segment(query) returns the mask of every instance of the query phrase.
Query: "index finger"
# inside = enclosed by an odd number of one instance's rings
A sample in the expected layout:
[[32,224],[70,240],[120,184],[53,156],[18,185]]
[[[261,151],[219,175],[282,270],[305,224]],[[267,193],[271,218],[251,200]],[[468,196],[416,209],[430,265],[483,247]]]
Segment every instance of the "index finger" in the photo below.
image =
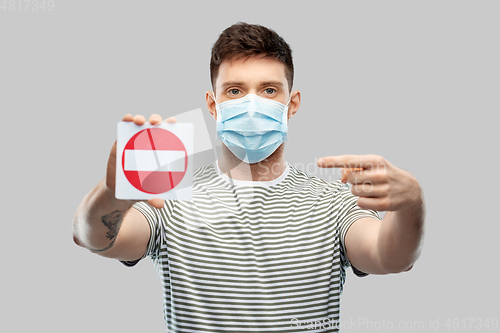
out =
[[342,155],[338,156],[329,156],[320,158],[317,162],[319,167],[330,168],[359,168],[368,169],[372,168],[376,165],[383,163],[383,159],[379,156],[375,155]]

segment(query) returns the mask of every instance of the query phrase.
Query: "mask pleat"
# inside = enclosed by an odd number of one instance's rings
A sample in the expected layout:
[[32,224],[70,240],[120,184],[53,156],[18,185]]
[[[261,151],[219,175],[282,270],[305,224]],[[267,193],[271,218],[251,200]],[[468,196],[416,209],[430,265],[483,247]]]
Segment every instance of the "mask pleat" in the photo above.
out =
[[269,100],[255,95],[250,94],[240,99],[227,101],[222,103],[217,106],[217,131],[219,139],[240,159],[249,163],[255,163],[264,159],[273,153],[283,142],[287,140],[287,133],[286,114],[288,107],[276,101]]
[[239,133],[235,132],[227,132],[224,138],[227,142],[240,147],[245,148],[249,150],[257,150],[270,145],[274,143],[282,140],[282,134],[279,132],[272,132],[268,133],[265,137],[261,135],[256,135],[253,133],[245,133],[248,135],[243,135]]
[[239,119],[235,119],[234,121],[223,123],[223,131],[236,131],[241,132],[245,131],[247,132],[252,131],[259,134],[263,134],[267,131],[280,131],[282,127],[281,123],[263,121],[263,119],[246,119],[243,118]]

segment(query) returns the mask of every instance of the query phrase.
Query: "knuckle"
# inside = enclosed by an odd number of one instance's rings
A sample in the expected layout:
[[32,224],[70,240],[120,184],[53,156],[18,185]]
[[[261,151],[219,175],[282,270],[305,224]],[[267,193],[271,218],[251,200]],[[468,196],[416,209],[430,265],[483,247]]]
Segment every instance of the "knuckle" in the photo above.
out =
[[385,174],[385,173],[376,172],[375,174],[374,172],[373,179],[374,181],[380,184],[386,184],[387,182],[387,178]]
[[373,165],[377,165],[384,162],[383,161],[384,159],[379,155],[374,154],[370,154],[365,156],[366,160],[371,162]]
[[389,194],[389,185],[387,184],[385,184],[380,187],[381,195],[386,196],[390,195]]
[[380,163],[379,164],[384,162],[384,158],[382,156],[378,155],[373,154],[375,155],[371,155],[372,160],[376,163]]
[[389,197],[384,197],[380,202],[379,206],[379,210],[386,211],[390,209],[391,201]]

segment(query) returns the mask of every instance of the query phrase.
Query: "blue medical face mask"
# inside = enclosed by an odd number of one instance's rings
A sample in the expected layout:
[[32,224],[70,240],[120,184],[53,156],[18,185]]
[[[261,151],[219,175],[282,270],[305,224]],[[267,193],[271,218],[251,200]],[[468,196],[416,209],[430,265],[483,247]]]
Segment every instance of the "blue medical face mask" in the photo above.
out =
[[244,162],[251,164],[259,162],[270,156],[282,143],[288,140],[287,133],[288,105],[290,101],[285,105],[279,102],[263,98],[253,94],[249,94],[242,98],[226,101],[217,105],[216,101],[217,123],[217,139],[222,141],[231,151],[234,155]]

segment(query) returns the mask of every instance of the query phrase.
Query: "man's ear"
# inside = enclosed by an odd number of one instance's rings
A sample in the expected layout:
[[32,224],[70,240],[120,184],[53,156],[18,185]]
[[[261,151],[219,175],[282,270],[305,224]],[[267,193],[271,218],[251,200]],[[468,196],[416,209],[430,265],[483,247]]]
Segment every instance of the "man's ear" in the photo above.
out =
[[206,94],[206,102],[207,108],[214,119],[217,119],[216,110],[215,95],[213,92],[207,91]]
[[288,120],[297,112],[301,103],[301,98],[300,91],[297,90],[291,93],[291,98],[289,103],[288,112]]

